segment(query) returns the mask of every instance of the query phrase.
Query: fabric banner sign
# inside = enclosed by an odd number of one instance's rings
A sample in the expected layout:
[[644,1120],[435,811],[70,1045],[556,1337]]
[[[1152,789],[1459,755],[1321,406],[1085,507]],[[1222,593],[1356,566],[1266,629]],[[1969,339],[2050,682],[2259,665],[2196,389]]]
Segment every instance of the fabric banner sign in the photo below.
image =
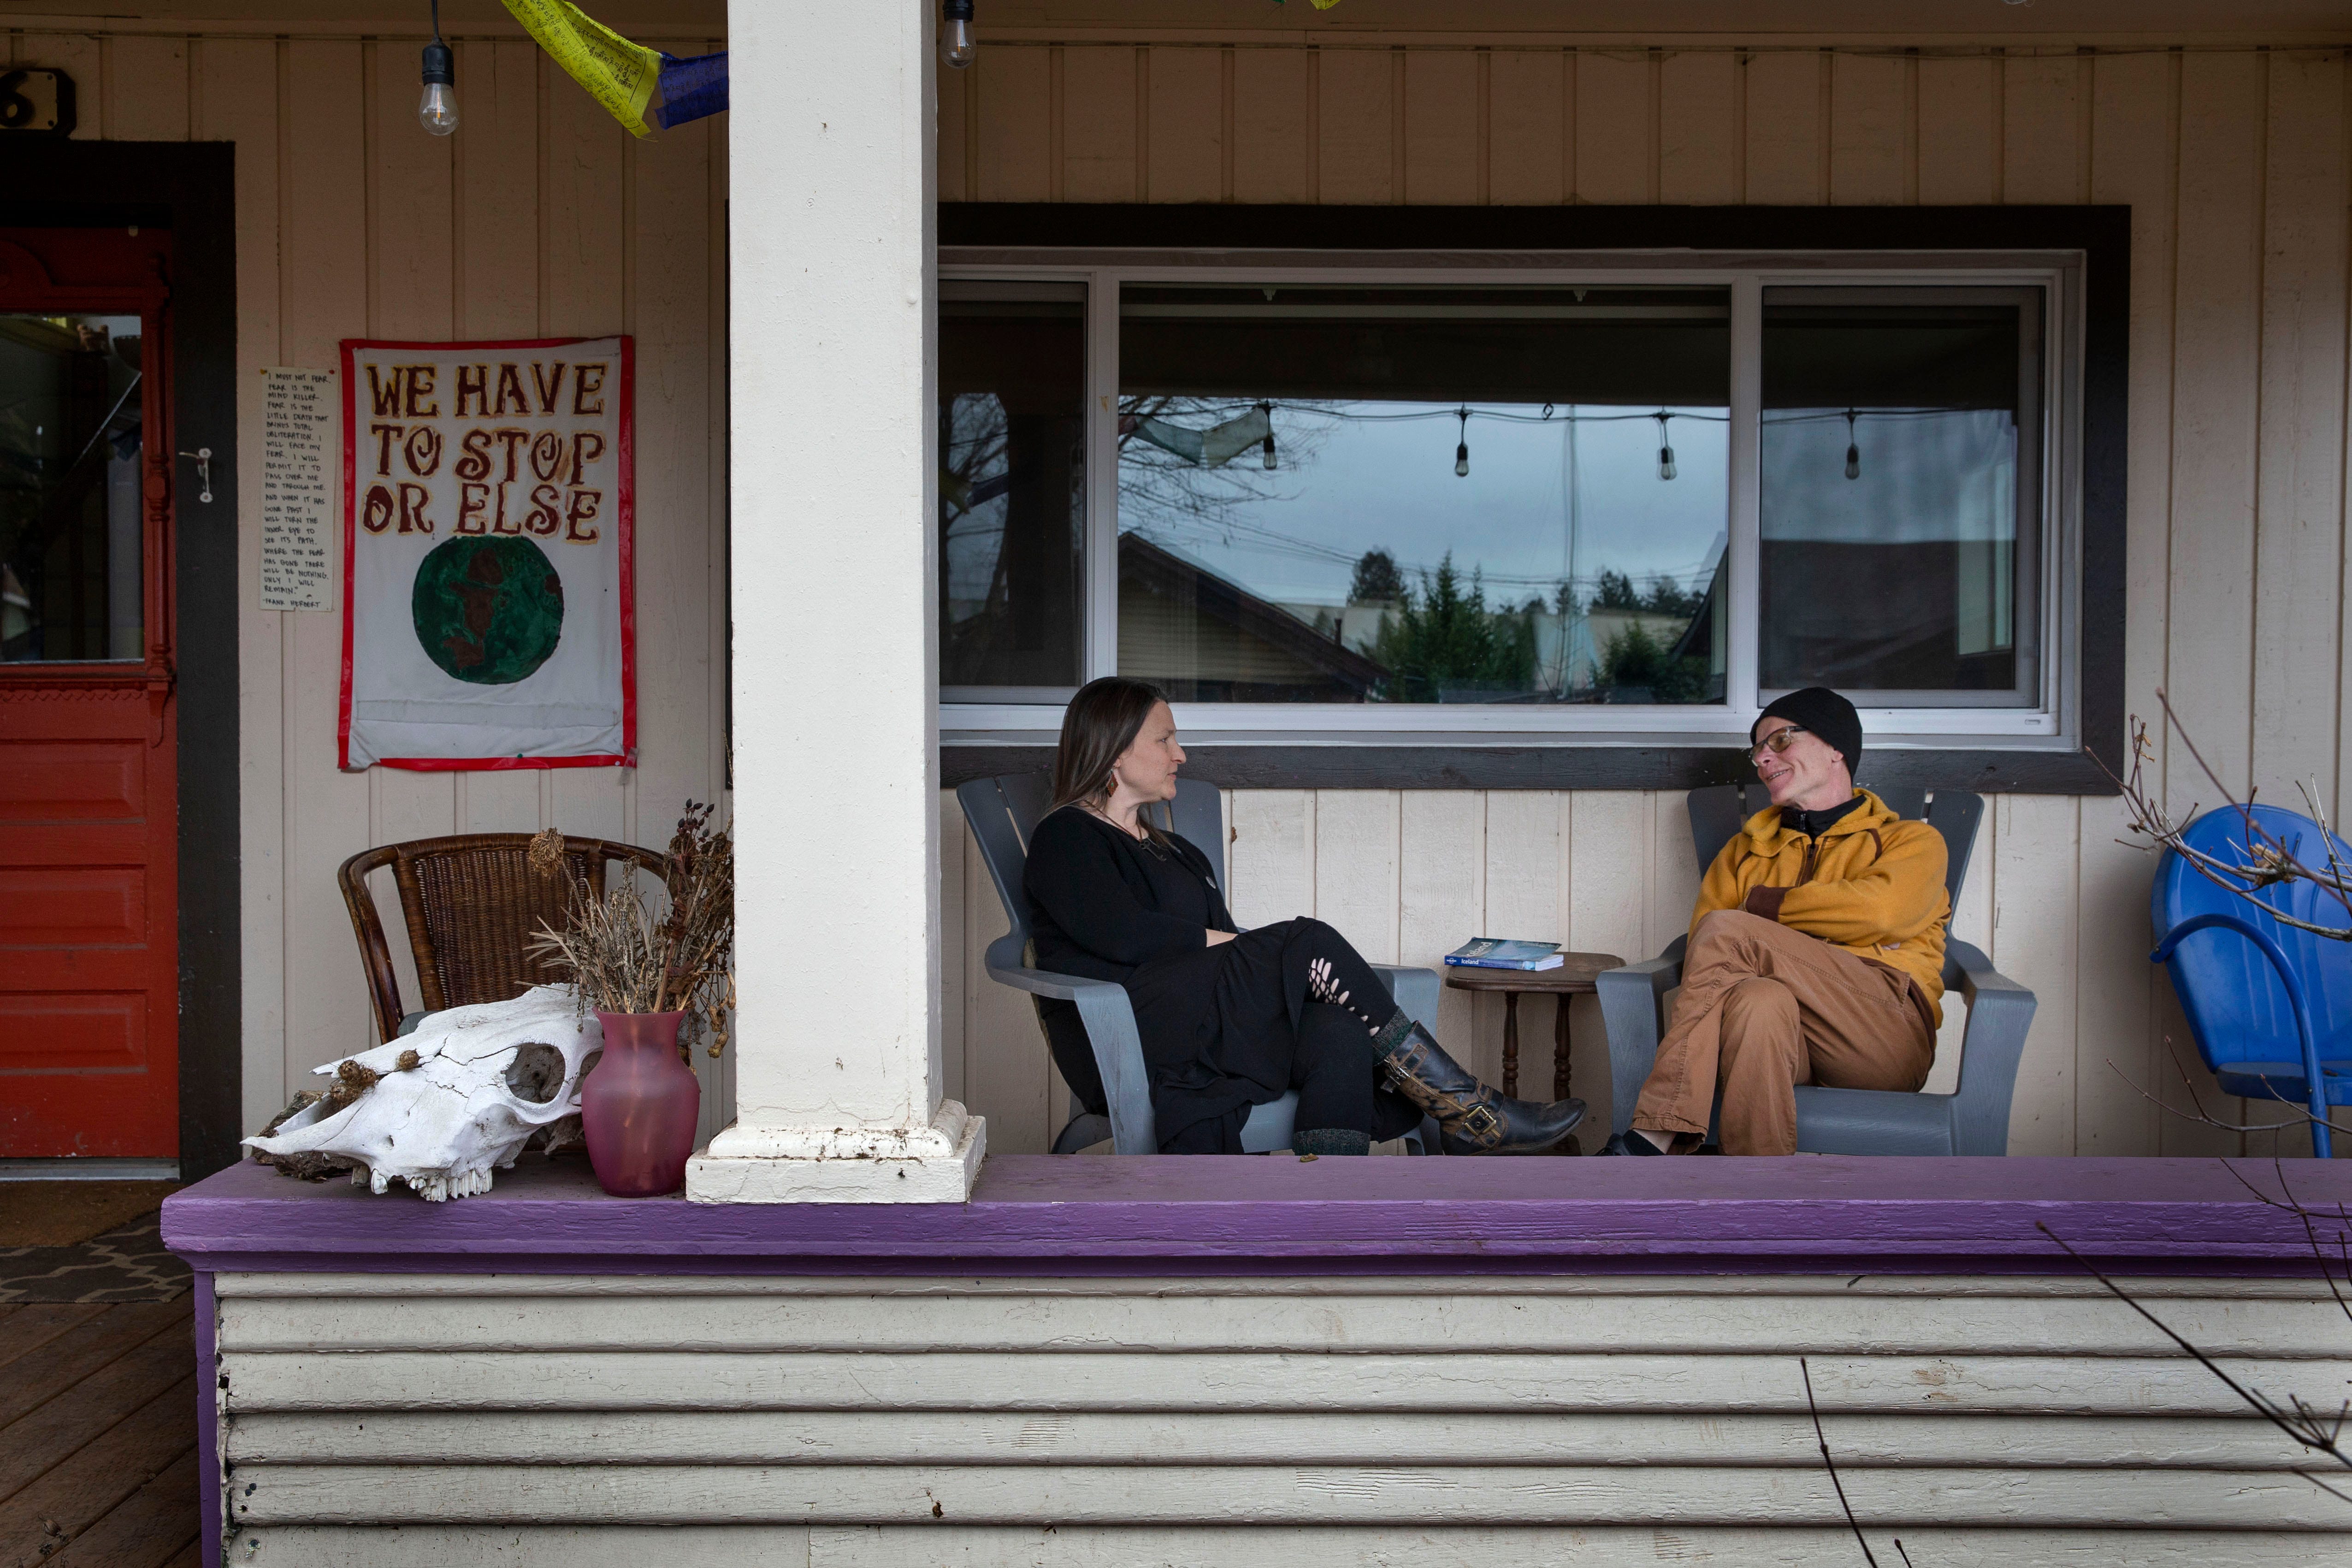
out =
[[467,343],[343,342],[344,609],[340,729],[341,766],[447,770],[635,765],[635,721],[633,576],[633,340],[618,338]]

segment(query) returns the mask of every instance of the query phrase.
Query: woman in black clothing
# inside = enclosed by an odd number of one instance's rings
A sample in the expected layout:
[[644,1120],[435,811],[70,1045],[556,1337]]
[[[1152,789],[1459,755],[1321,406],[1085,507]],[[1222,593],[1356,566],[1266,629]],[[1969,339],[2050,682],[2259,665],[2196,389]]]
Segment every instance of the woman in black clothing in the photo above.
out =
[[[1460,1068],[1401,1008],[1374,972],[1334,929],[1308,918],[1238,932],[1204,854],[1139,815],[1145,804],[1172,799],[1183,756],[1170,708],[1151,686],[1108,677],[1084,687],[1066,710],[1054,774],[1054,807],[1032,835],[1024,885],[1034,910],[1035,960],[1040,968],[1122,984],[1134,1005],[1162,1152],[1236,1152],[1250,1108],[1299,1091],[1293,1145],[1301,1153],[1358,1154],[1435,1116],[1447,1152],[1523,1152],[1554,1144],[1581,1121],[1585,1106],[1574,1099],[1545,1106],[1502,1097]],[[1088,1104],[1101,1104],[1100,1083],[1074,1005],[1050,1004],[1045,1023],[1064,1075]]]

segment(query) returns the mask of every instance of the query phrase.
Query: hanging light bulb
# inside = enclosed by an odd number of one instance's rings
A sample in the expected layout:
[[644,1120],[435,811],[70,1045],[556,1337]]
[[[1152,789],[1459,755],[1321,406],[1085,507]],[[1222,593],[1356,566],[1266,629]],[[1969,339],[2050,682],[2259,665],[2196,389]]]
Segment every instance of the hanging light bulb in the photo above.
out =
[[1262,402],[1259,405],[1260,410],[1267,416],[1268,421],[1267,432],[1262,443],[1262,468],[1267,471],[1275,471],[1278,467],[1275,437],[1271,426],[1271,403]]
[[1844,476],[1847,480],[1857,480],[1861,475],[1860,458],[1854,427],[1857,415],[1854,409],[1850,408],[1845,414],[1849,426],[1849,445],[1845,455]]
[[1669,425],[1672,415],[1662,411],[1654,416],[1660,426],[1660,447],[1658,456],[1658,477],[1661,481],[1671,481],[1678,476],[1675,455],[1670,442]]
[[1466,478],[1469,473],[1469,457],[1466,442],[1466,421],[1469,413],[1465,406],[1457,410],[1457,416],[1460,421],[1460,438],[1458,442],[1454,470],[1457,478]]
[[432,0],[433,39],[423,49],[421,77],[423,87],[416,113],[423,129],[436,136],[448,136],[457,129],[459,118],[455,90],[454,53],[441,37],[438,26],[437,0]]
[[940,46],[942,60],[951,68],[959,69],[968,68],[976,57],[976,46],[971,26],[974,10],[973,0],[943,0]]

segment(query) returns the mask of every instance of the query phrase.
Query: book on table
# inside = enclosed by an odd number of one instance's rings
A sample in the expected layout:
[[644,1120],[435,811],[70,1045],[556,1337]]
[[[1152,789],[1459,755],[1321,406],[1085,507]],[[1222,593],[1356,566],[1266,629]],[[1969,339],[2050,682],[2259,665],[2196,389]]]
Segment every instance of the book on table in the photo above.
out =
[[1444,963],[1451,966],[1486,968],[1523,971],[1541,971],[1559,967],[1565,962],[1557,943],[1476,937],[1445,956]]

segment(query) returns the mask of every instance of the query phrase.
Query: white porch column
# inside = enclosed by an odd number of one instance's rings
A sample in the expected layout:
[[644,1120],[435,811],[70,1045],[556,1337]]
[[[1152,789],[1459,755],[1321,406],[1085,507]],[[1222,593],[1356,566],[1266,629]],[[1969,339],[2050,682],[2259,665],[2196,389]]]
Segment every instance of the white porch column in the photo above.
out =
[[688,1195],[698,1202],[961,1202],[985,1147],[982,1122],[941,1098],[937,799],[931,0],[877,0],[849,7],[810,0],[730,0],[731,547],[734,816],[738,859],[738,1120],[688,1166]]

